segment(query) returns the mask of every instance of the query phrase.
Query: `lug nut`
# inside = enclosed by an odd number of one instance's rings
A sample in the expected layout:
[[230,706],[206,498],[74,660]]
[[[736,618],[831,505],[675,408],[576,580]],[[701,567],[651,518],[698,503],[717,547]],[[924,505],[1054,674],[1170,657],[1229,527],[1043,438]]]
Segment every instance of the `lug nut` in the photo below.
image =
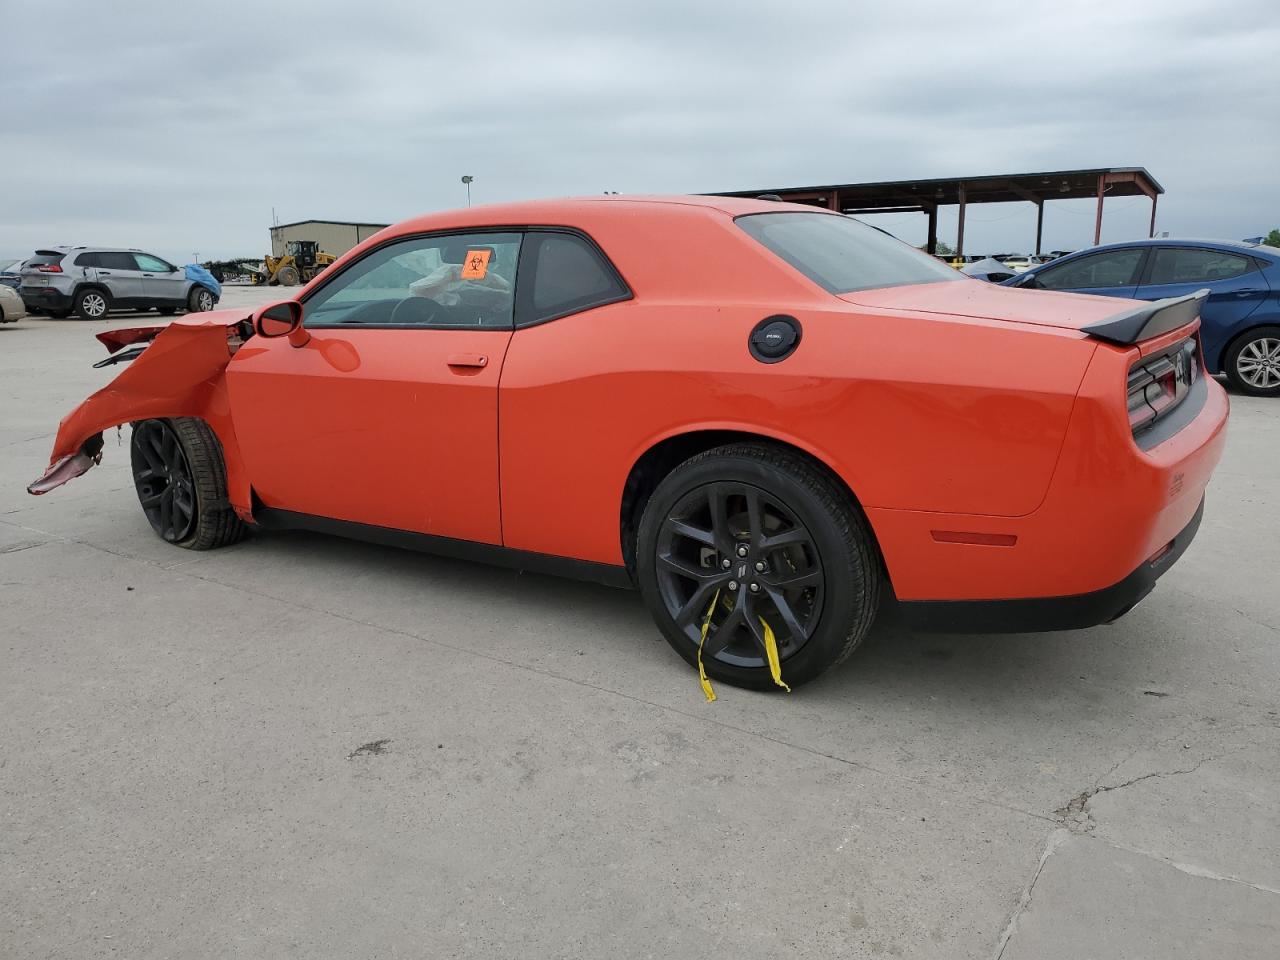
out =
[[765,568],[765,563],[762,561],[755,561],[754,567],[757,572],[764,572]]
[[748,549],[746,545],[739,545],[737,549],[737,555],[740,557],[746,557],[748,554]]
[[760,589],[759,584],[752,582],[749,586],[749,590],[753,593],[758,593]]
[[728,589],[731,591],[737,590],[739,585],[736,580],[730,580],[728,583]]
[[721,564],[722,568],[727,569],[731,568],[731,561],[727,558],[723,559]]

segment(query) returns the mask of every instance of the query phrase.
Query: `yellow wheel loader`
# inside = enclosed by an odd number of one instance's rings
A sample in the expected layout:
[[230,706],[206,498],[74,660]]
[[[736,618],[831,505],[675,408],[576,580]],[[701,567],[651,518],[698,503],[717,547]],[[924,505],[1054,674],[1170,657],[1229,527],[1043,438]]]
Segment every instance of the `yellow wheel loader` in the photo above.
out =
[[260,284],[290,286],[308,282],[336,260],[334,256],[319,250],[316,241],[288,241],[285,254],[280,257],[264,256],[264,271],[254,274],[254,282]]

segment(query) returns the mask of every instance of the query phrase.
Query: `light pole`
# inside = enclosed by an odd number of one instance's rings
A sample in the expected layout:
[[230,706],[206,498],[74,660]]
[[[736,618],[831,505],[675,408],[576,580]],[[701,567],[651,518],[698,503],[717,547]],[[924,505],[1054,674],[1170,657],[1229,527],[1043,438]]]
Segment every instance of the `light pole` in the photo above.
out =
[[467,206],[471,206],[471,184],[475,178],[470,175],[465,175],[461,177],[461,182],[466,186],[467,198]]

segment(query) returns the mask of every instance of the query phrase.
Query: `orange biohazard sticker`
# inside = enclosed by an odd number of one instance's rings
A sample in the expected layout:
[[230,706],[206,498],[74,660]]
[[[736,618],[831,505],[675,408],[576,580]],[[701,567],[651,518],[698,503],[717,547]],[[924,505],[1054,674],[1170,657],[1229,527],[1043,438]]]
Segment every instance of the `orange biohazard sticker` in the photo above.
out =
[[484,279],[487,273],[487,267],[493,251],[489,249],[467,250],[460,275],[461,279]]

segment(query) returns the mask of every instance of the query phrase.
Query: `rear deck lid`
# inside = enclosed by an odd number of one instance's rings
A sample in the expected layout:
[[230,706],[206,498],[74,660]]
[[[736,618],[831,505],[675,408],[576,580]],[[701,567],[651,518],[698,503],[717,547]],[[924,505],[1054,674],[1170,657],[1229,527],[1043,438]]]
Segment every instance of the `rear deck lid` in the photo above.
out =
[[858,291],[841,295],[841,299],[862,306],[1013,322],[1086,332],[1085,328],[1145,304],[1128,299],[1050,291],[1027,290],[1000,286],[984,281],[970,280],[965,282],[918,284]]

